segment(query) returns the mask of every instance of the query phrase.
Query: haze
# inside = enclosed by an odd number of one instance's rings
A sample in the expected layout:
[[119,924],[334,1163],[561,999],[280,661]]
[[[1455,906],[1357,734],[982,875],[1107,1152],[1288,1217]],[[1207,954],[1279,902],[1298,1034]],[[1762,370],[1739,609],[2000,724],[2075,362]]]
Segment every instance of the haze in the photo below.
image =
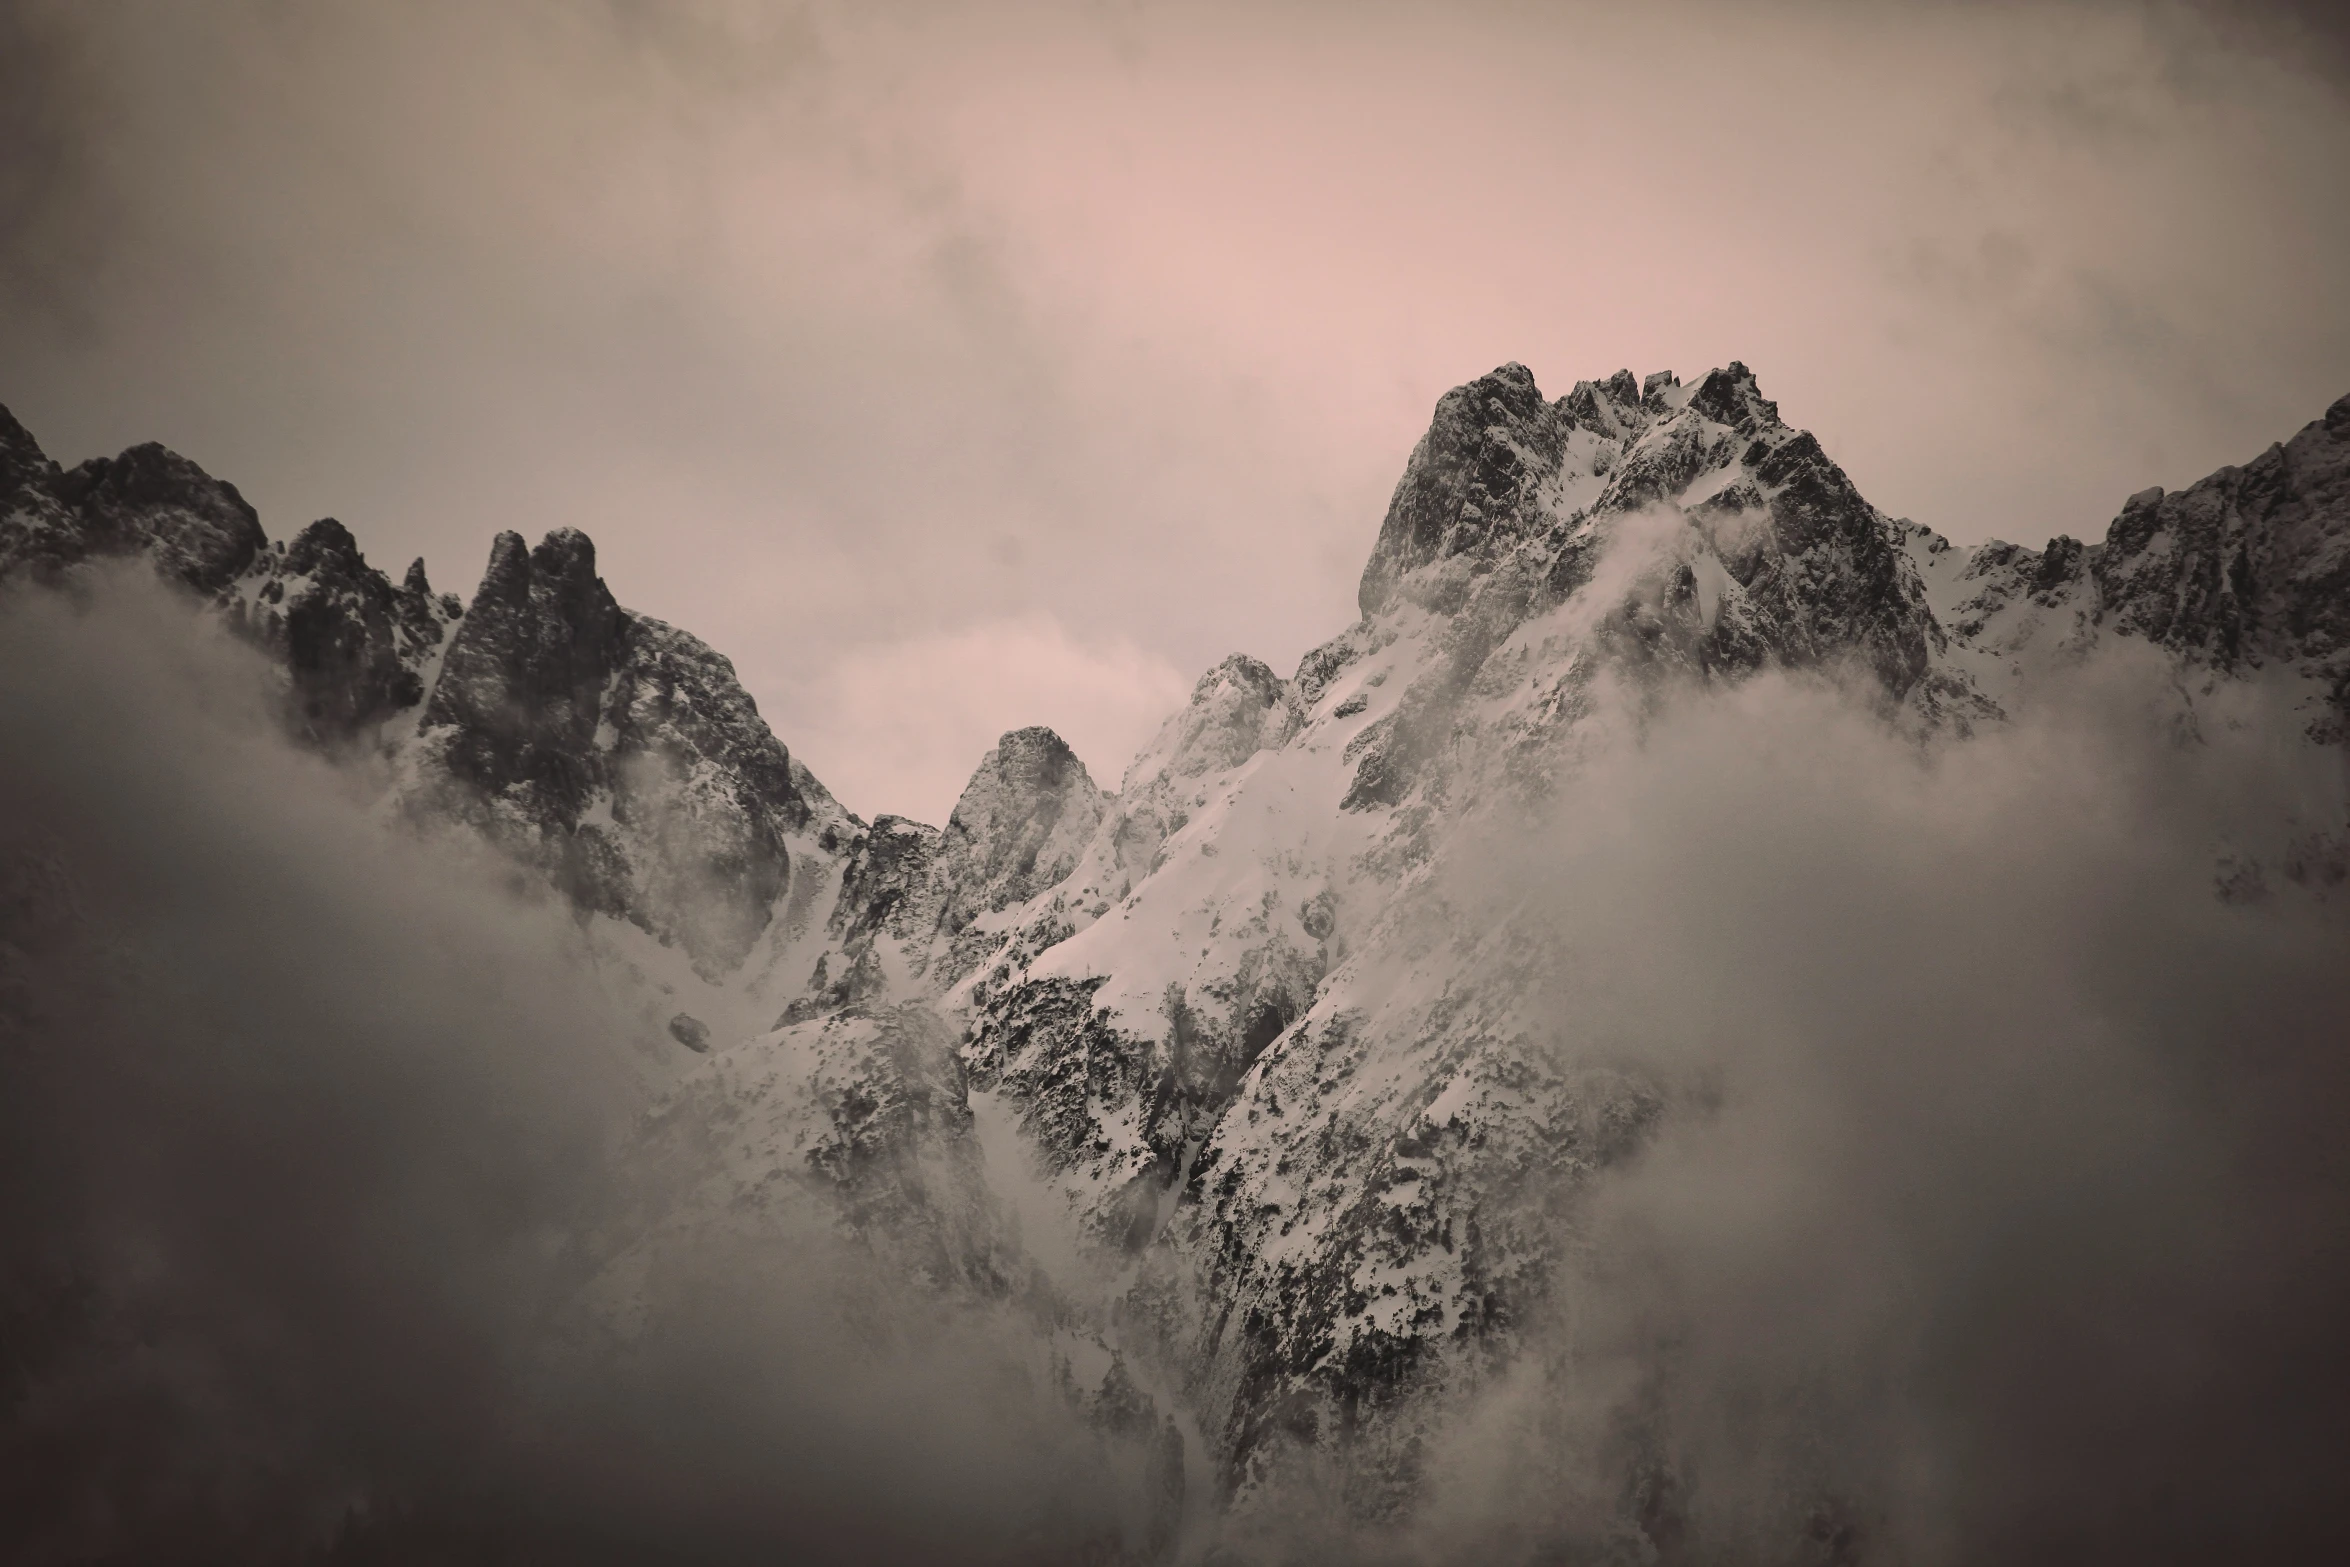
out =
[[1237,649],[1286,667],[1353,618],[1354,582],[1404,458],[1444,388],[1516,358],[1555,396],[1579,377],[1743,361],[1879,504],[1964,540],[2099,534],[2126,494],[2248,458],[2350,388],[2345,37],[2324,7],[2089,6],[859,5],[144,6],[19,0],[0,19],[0,396],[63,462],[159,439],[241,486],[277,537],[335,514],[391,569],[422,553],[438,586],[470,593],[496,529],[587,528],[622,602],[690,628],[732,657],[778,733],[854,809],[942,820],[976,759],[1001,729],[1041,721],[1065,733],[1105,785],[1205,666]]

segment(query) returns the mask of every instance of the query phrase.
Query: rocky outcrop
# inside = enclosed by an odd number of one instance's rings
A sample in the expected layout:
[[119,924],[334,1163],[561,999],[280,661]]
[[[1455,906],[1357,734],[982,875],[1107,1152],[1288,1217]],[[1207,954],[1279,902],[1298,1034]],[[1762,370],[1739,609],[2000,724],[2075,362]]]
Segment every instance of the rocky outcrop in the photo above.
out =
[[512,532],[498,536],[480,587],[453,639],[420,719],[428,772],[452,783],[441,802],[543,863],[581,906],[629,920],[684,949],[707,974],[738,967],[766,931],[791,876],[788,838],[810,827],[816,814],[798,787],[789,753],[767,727],[726,659],[681,630],[620,608],[596,571],[593,543],[575,529],[561,529],[530,549]]
[[756,1002],[771,1030],[733,1039],[671,1018],[690,1065],[647,1142],[686,1128],[723,1146],[726,1176],[687,1205],[696,1224],[747,1224],[806,1199],[923,1279],[999,1296],[1025,1267],[989,1205],[972,1104],[1007,1118],[1117,1285],[1092,1329],[1123,1334],[1117,1372],[1087,1396],[1124,1421],[1148,1385],[1195,1415],[1222,1489],[1242,1513],[1296,1454],[1345,1479],[1335,1504],[1356,1518],[1401,1517],[1415,1497],[1419,1401],[1500,1362],[1559,1269],[1562,1202],[1642,1145],[1669,1089],[1560,1044],[1539,941],[1461,893],[1463,844],[1501,842],[1597,749],[1634,735],[1658,706],[1777,666],[1839,677],[1912,731],[1960,736],[2029,700],[2034,674],[2119,638],[2156,645],[2177,661],[2182,699],[2242,677],[2290,685],[2313,740],[2339,743],[2350,720],[2350,398],[2279,447],[2178,493],[2132,496],[2101,542],[1963,548],[1872,507],[1812,435],[1789,428],[1742,364],[1697,379],[1620,371],[1549,402],[1515,364],[1444,395],[1396,490],[1360,585],[1361,620],[1303,658],[1291,678],[1238,654],[1209,670],[1107,795],[1050,729],[1015,730],[983,758],[945,827],[849,816],[769,732],[726,660],[690,636],[618,605],[583,534],[501,535],[471,606],[433,596],[420,564],[395,588],[331,520],[269,547],[230,490],[155,448],[64,474],[0,416],[0,571],[54,576],[100,554],[144,554],[278,655],[298,729],[316,742],[387,749],[413,805],[470,821],[548,870],[582,906],[644,928]]
[[2115,637],[2142,640],[2167,650],[2200,679],[2274,672],[2298,688],[2313,739],[2337,741],[2350,731],[2350,397],[2242,467],[2227,466],[2180,492],[2150,489],[2130,497],[2099,543],[2058,537],[2038,551],[1995,540],[1970,549],[1954,549],[1926,530],[1911,529],[1905,544],[1949,632],[1948,663],[2000,700],[2016,700],[2034,679]]
[[[1809,434],[1788,428],[1744,365],[1733,363],[1686,387],[1669,373],[1581,382],[1556,403],[1544,403],[1529,372],[1513,364],[1447,394],[1408,464],[1362,580],[1367,629],[1414,609],[1441,620],[1442,630],[1390,711],[1358,739],[1348,809],[1397,808],[1418,794],[1437,805],[1463,752],[1503,757],[1524,777],[1548,726],[1537,722],[1502,747],[1465,740],[1462,711],[1528,677],[1549,685],[1534,709],[1573,719],[1589,681],[1610,668],[1649,680],[1733,678],[1766,667],[1854,667],[1875,681],[1888,706],[1908,706],[1930,723],[1981,716],[1980,699],[1935,670],[1944,639],[1897,523],[1870,505]],[[1300,688],[1318,688],[1334,658],[1354,656],[1344,637],[1301,665]]]
[[245,571],[268,542],[255,512],[231,484],[213,479],[194,463],[154,443],[132,447],[114,459],[92,459],[61,476],[56,493],[81,521],[85,554],[96,556],[146,554],[161,574],[207,596],[219,593]]
[[941,890],[936,877],[940,830],[898,816],[886,814],[876,817],[869,831],[856,840],[845,863],[840,892],[831,921],[831,931],[848,949],[857,950],[878,936],[905,943],[926,943],[937,930],[941,919]]
[[[2106,623],[2118,634],[2138,636],[2223,672],[2291,665],[2324,689],[2331,712],[2330,736],[2339,737],[2350,722],[2350,397],[2344,397],[2294,436],[2241,467],[2226,467],[2183,491],[2134,495],[2093,552],[2059,540],[2042,563],[2042,576],[2070,580],[2077,559],[2094,581]],[[2069,546],[2064,566],[2049,565],[2061,546]]]
[[938,971],[941,979],[959,979],[990,946],[991,919],[1065,880],[1101,822],[1110,804],[1068,745],[1048,728],[1035,727],[1007,733],[985,756],[957,802],[935,850],[933,877],[939,893],[939,931],[947,946]]
[[551,532],[534,552],[517,533],[501,533],[493,544],[488,565],[421,718],[425,728],[448,730],[442,754],[449,773],[537,821],[571,827],[607,778],[596,744],[607,686],[624,658],[628,621],[596,572],[592,542],[575,529]]
[[255,513],[234,486],[212,478],[194,463],[154,443],[134,446],[113,459],[97,458],[61,472],[15,418],[0,408],[0,580],[20,572],[49,581],[87,560],[144,556],[162,576],[207,597],[218,595],[249,568],[268,542]]
[[1447,394],[1439,401],[1431,427],[1410,456],[1362,578],[1358,598],[1366,618],[1387,607],[1401,579],[1435,562],[1466,554],[1485,554],[1526,538],[1540,526],[1559,472],[1567,426],[1561,410],[1543,402],[1531,372],[1514,362]]
[[313,522],[288,543],[272,544],[237,489],[153,444],[61,471],[22,427],[0,410],[0,576],[59,582],[93,561],[144,558],[162,578],[196,595],[271,656],[284,681],[286,720],[301,738],[330,750],[363,747],[394,755],[412,808],[471,822],[548,872],[582,908],[624,919],[685,950],[704,973],[722,974],[742,965],[787,901],[794,836],[821,859],[861,829],[770,733],[728,662],[689,634],[620,607],[596,571],[594,545],[578,530],[558,529],[532,549],[515,533],[499,535],[471,607],[433,592],[420,559],[397,584],[367,561],[350,531],[333,518]]
[[31,435],[4,407],[0,407],[0,581],[20,575],[52,580],[63,567],[89,554],[81,522],[57,495],[60,472]]
[[425,699],[423,673],[439,654],[458,611],[454,603],[435,598],[418,559],[400,587],[368,565],[348,529],[332,518],[310,524],[284,550],[263,555],[264,568],[231,603],[232,616],[250,635],[282,657],[291,687],[291,716],[304,734],[321,743],[346,742],[395,715],[413,710]]
[[2267,456],[2180,494],[2134,499],[2104,545],[1961,549],[1871,506],[1814,437],[1787,427],[1743,365],[1684,384],[1667,374],[1584,382],[1553,404],[1516,365],[1447,394],[1408,464],[1362,580],[1363,621],[1307,655],[1290,681],[1239,658],[1215,669],[1137,761],[1069,877],[1034,896],[956,994],[970,1005],[965,1069],[1009,1107],[1098,1246],[1132,1259],[1123,1320],[1147,1327],[1203,1424],[1240,1509],[1296,1451],[1347,1477],[1356,1516],[1386,1516],[1414,1493],[1414,1402],[1501,1354],[1558,1269],[1558,1200],[1638,1147],[1666,1089],[1562,1050],[1521,998],[1541,991],[1539,965],[1504,918],[1470,920],[1445,891],[1455,846],[1496,831],[1653,704],[1778,666],[1846,679],[1900,724],[1961,736],[2019,698],[2005,665],[2054,640],[2141,637],[2213,672],[2290,665],[2315,691],[2338,693],[2350,505],[2341,488],[2345,404]]
[[0,580],[15,575],[56,583],[93,561],[144,559],[160,577],[219,608],[233,626],[275,655],[287,681],[287,717],[297,732],[316,743],[339,746],[423,700],[425,671],[460,612],[455,601],[432,596],[419,560],[399,587],[366,562],[350,532],[332,518],[312,523],[289,544],[272,545],[240,492],[182,456],[150,443],[61,472],[17,422],[0,414]]

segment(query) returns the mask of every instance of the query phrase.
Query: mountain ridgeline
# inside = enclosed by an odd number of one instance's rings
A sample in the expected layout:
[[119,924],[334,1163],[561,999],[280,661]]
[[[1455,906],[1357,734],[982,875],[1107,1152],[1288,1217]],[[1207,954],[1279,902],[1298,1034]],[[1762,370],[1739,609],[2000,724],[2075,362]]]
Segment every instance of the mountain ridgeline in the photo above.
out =
[[[944,827],[852,814],[790,755],[718,652],[616,601],[584,533],[500,534],[470,599],[433,591],[420,560],[395,581],[331,518],[274,541],[234,487],[156,445],[61,470],[0,410],[0,578],[34,592],[116,559],[141,560],[267,656],[288,731],[326,753],[378,757],[403,810],[477,831],[544,877],[586,920],[683,961],[687,1010],[719,1019],[705,1049],[657,1039],[669,1104],[724,1103],[741,1179],[672,1223],[735,1223],[768,1201],[824,1204],[931,1290],[999,1290],[1025,1266],[1001,1217],[1007,1148],[1069,1226],[1085,1275],[1055,1281],[1062,1317],[1112,1353],[1084,1390],[1190,1423],[1170,1494],[1210,1497],[1238,1559],[1280,1558],[1275,1509],[1331,1476],[1332,1506],[1361,1523],[1413,1517],[1447,1399],[1488,1381],[1555,1297],[1577,1233],[1561,1212],[1646,1145],[1682,1089],[1598,1052],[1559,1048],[1541,959],[1511,933],[1465,932],[1460,886],[1494,838],[1688,691],[1730,690],[1769,672],[1819,679],[1916,744],[1957,744],[2017,721],[2049,680],[2118,645],[2160,654],[2187,719],[2257,686],[2294,745],[2325,753],[2350,736],[2350,396],[2283,443],[2178,492],[2132,495],[2101,540],[1961,546],[1883,511],[1733,363],[1690,382],[1620,371],[1551,400],[1514,364],[1446,393],[1404,470],[1360,581],[1360,617],[1284,675],[1239,654],[1211,669],[1109,792],[1049,729],[1013,731],[983,758]],[[1697,1506],[1640,1437],[1620,1499],[1629,1560],[1672,1560]],[[2345,867],[2340,813],[2299,821],[2228,886],[2336,885]],[[1855,1524],[1802,1475],[1782,1476],[1790,1537],[1827,1562]],[[1168,1523],[1150,1550],[1199,1551]]]

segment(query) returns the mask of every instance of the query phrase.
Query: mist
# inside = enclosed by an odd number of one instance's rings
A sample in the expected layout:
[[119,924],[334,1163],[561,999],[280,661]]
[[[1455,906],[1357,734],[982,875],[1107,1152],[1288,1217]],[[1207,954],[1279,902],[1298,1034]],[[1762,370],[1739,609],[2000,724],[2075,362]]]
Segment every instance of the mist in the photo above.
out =
[[[583,527],[623,601],[726,650],[778,732],[851,809],[942,822],[977,757],[1007,728],[1047,723],[1108,779],[1200,672],[1237,650],[1284,669],[1352,616],[1352,587],[1400,464],[1445,389],[1515,360],[1555,396],[1580,378],[1744,363],[1878,505],[1963,541],[2098,536],[2131,492],[2185,483],[2285,436],[2350,384],[2350,324],[2338,259],[2350,246],[2350,66],[2338,5],[2105,0],[2063,6],[1810,0],[1617,4],[868,0],[326,5],[19,0],[0,18],[0,398],[67,464],[156,439],[239,485],[277,536],[332,514],[382,560],[426,557],[437,586],[468,591],[497,530]],[[956,679],[934,651],[984,654],[989,681]]]
[[0,611],[0,1512],[0,1554],[13,1561],[1054,1561],[1119,1538],[1128,1498],[1111,1452],[1054,1388],[1015,1302],[921,1293],[813,1216],[718,1232],[673,1221],[712,1169],[688,1106],[656,1137],[644,1121],[679,1047],[649,1034],[631,976],[599,960],[574,915],[478,841],[385,812],[378,780],[295,750],[281,735],[272,677],[258,657],[128,571],[77,595],[14,594]]
[[[1535,1044],[1575,1071],[1647,1083],[1665,1108],[1627,1154],[1583,1184],[1522,1194],[1556,1223],[1566,1264],[1487,1365],[1430,1408],[1422,1507],[1372,1538],[1330,1518],[1326,1493],[1279,1494],[1229,1531],[1244,1559],[1434,1563],[1634,1561],[1705,1563],[2331,1561],[2347,1546],[2344,1319],[2350,1318],[2349,955],[2340,752],[2304,746],[2282,693],[2188,694],[2153,656],[2119,653],[2055,680],[2017,720],[1962,740],[1903,734],[1861,690],[1793,675],[1602,704],[1614,735],[1487,852],[1462,854],[1441,890],[1464,952],[1536,950]],[[810,1212],[711,1228],[673,1222],[717,1173],[711,1128],[650,1136],[646,1116],[678,1069],[630,975],[601,962],[577,918],[477,841],[388,814],[377,779],[284,742],[264,665],[130,572],[71,598],[19,594],[0,615],[0,1392],[0,1542],[20,1561],[1101,1561],[1149,1510],[1131,1456],[1058,1390],[1019,1292],[921,1290]]]
[[2305,747],[2276,692],[2189,702],[2157,656],[2121,653],[2058,680],[2020,721],[1962,742],[1905,738],[1837,683],[1788,676],[1611,709],[1625,740],[1564,784],[1549,808],[1447,882],[1464,943],[1532,944],[1550,958],[1533,1002],[1547,1047],[1603,1101],[1611,1074],[1654,1086],[1667,1106],[1635,1153],[1574,1188],[1528,1195],[1555,1215],[1568,1259],[1509,1362],[1433,1410],[1425,1508],[1406,1537],[1349,1540],[1351,1560],[1420,1562],[1648,1560],[1635,1521],[1666,1561],[2113,1562],[2332,1561],[2350,1542],[2343,1401],[2350,1392],[2350,1154],[2338,1132],[2350,1076],[2350,916],[2342,868],[2345,780],[2339,752]]
[[[1356,615],[1355,581],[1398,470],[1446,388],[1515,360],[1554,397],[1580,378],[1744,362],[1877,505],[1963,542],[2100,536],[2125,495],[2194,480],[2288,435],[2350,385],[2350,8],[2309,0],[2016,3],[1067,0],[425,0],[389,7],[16,0],[0,5],[0,397],[65,464],[157,439],[241,487],[278,538],[323,515],[462,594],[498,531],[583,527],[622,600],[721,649],[777,734],[850,811],[941,821],[1000,732],[1050,724],[1105,784],[1215,663],[1240,648],[1284,671]],[[1600,1168],[1492,1194],[1556,1244],[1545,1284],[1409,1413],[1417,1509],[1362,1527],[1337,1440],[1219,1523],[1210,1473],[1179,1499],[1181,1566],[2349,1561],[2350,777],[2280,688],[2209,692],[2150,655],[2106,654],[1965,739],[1906,732],[1867,688],[1779,673],[1716,689],[1602,690],[1556,787],[1398,895],[1544,1065],[1588,1085],[1591,1120],[1634,1104]],[[1123,1430],[1072,1392],[1053,1335],[1119,1299],[1132,1259],[1079,1254],[998,1097],[959,1210],[842,1218],[788,1153],[733,1141],[751,1073],[796,1064],[729,1048],[782,1004],[761,989],[696,991],[715,1055],[667,1035],[681,1001],[560,898],[479,836],[402,808],[380,761],[289,744],[277,671],[134,570],[94,569],[70,594],[0,593],[0,1558],[31,1563],[1103,1563],[1166,1546],[1165,1430]],[[950,1021],[906,1007],[941,1113],[967,1114]],[[1586,587],[1594,635],[1637,570]],[[1134,1382],[1179,1403],[1184,1370]]]

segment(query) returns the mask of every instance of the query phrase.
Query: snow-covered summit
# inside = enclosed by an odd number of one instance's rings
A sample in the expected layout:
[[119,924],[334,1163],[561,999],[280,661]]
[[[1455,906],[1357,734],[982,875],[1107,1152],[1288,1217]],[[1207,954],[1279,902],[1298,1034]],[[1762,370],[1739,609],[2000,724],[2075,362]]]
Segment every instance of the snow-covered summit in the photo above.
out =
[[2197,679],[2230,679],[2269,672],[2292,684],[2315,738],[2340,740],[2350,719],[2350,396],[2245,465],[2224,467],[2182,491],[2146,490],[2130,496],[2100,542],[2058,537],[2038,551],[1997,541],[1954,549],[1928,530],[1910,527],[1903,541],[1952,640],[1948,663],[2000,702],[2025,693],[2036,677],[2113,637],[2141,639],[2168,651]]
[[[1377,1482],[1348,1505],[1403,1508],[1415,1484],[1410,1400],[1500,1352],[1555,1270],[1561,1230],[1535,1197],[1592,1178],[1638,1144],[1665,1101],[1659,1084],[1540,1048],[1525,948],[1506,927],[1465,927],[1446,878],[1665,701],[1781,668],[1835,677],[1910,734],[1958,737],[2022,710],[2043,674],[2116,639],[2148,644],[2174,660],[2182,702],[2252,678],[2279,683],[2311,743],[2339,745],[2350,722],[2350,397],[2281,445],[2180,492],[2131,496],[2100,542],[1962,547],[1878,509],[1736,362],[1694,380],[1622,370],[1551,399],[1514,363],[1445,394],[1406,464],[1360,580],[1360,619],[1303,657],[1290,677],[1238,653],[1209,670],[1107,793],[1051,730],[1014,730],[983,757],[945,827],[852,815],[788,753],[718,652],[617,602],[578,531],[499,536],[471,602],[433,594],[420,562],[395,586],[330,519],[274,545],[233,489],[156,447],[64,473],[0,410],[0,574],[55,580],[102,556],[143,556],[277,659],[294,728],[316,745],[380,751],[407,807],[471,825],[543,871],[584,913],[682,961],[671,977],[721,1022],[709,1056],[677,1059],[673,1108],[704,1104],[736,1140],[711,1213],[757,1211],[776,1190],[815,1193],[935,1282],[1016,1273],[989,1186],[1034,1178],[1098,1266],[1105,1295],[1063,1302],[1199,1429],[1218,1494],[1243,1512],[1294,1454],[1340,1452]],[[981,1159],[976,1102],[1006,1139]]]

